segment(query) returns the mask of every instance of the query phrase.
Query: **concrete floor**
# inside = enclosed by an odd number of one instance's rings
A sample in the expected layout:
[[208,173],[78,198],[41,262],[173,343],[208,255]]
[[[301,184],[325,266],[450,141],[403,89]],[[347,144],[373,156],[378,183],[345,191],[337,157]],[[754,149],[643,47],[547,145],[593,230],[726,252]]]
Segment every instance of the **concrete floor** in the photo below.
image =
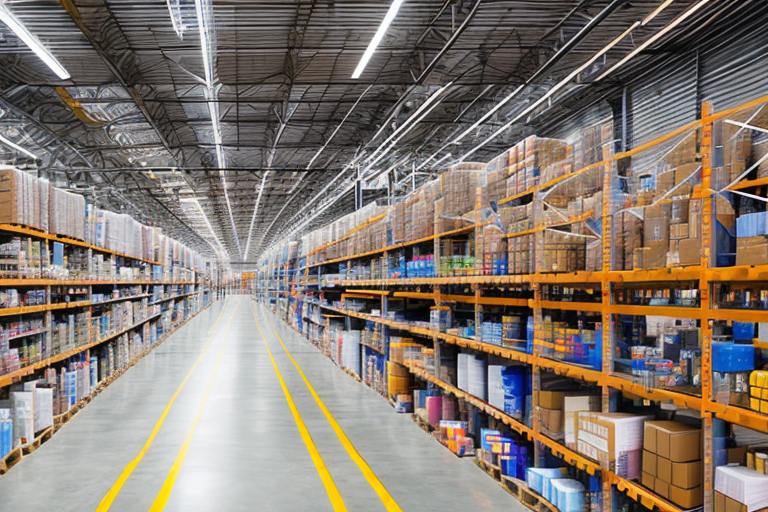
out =
[[[201,313],[104,391],[47,443],[0,479],[0,511],[28,512],[87,512],[95,510],[128,463],[136,457],[178,387],[200,355],[209,337],[213,341],[172,407],[159,433],[109,509],[114,512],[150,511],[199,410],[206,389],[212,381],[211,393],[165,509],[180,512],[245,511],[332,512],[331,502],[299,432],[254,320],[249,297],[232,296]],[[378,395],[345,374],[290,328],[277,322],[265,308],[253,305],[263,331],[298,410],[349,511],[372,512],[386,511],[384,506],[344,448],[272,331],[274,325],[306,376],[355,447],[403,511],[466,511],[527,510],[468,459],[458,459],[412,423],[409,415],[399,415]],[[210,381],[223,348],[222,363],[214,379]],[[208,331],[221,314],[221,319],[211,337]]]

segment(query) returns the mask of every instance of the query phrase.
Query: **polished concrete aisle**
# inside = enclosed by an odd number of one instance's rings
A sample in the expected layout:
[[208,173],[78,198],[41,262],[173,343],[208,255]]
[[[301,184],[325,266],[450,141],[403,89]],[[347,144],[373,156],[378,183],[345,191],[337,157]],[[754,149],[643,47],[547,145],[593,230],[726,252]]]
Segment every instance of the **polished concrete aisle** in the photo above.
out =
[[[475,467],[470,459],[458,459],[413,424],[409,415],[398,415],[382,398],[341,371],[296,333],[274,319],[268,311],[244,296],[232,296],[201,313],[104,391],[46,444],[0,479],[0,511],[106,512],[149,511],[208,512],[219,511],[354,512],[526,510],[495,482]],[[332,418],[323,412],[275,334],[274,327]],[[282,378],[297,413],[292,412],[281,385]],[[308,435],[302,436],[297,421],[305,426]],[[279,377],[267,348],[267,343],[278,369]],[[339,437],[349,439],[346,448]]]

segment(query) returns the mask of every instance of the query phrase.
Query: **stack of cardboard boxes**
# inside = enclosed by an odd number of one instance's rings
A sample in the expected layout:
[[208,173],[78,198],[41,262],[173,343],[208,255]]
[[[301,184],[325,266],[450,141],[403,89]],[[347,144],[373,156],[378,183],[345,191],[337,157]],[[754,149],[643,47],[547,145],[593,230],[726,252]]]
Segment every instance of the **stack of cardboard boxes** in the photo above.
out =
[[535,234],[536,244],[536,271],[545,272],[572,272],[586,269],[586,238],[577,234],[555,230],[544,230]]
[[601,402],[600,397],[561,391],[540,391],[539,396],[539,409],[543,433],[556,440],[564,440],[565,445],[571,449],[576,449],[576,413],[587,411],[596,412],[600,410]]
[[768,371],[762,370],[751,371],[749,378],[750,392],[750,409],[764,413],[768,413]]
[[715,467],[715,512],[768,512],[768,476],[748,467],[732,465]]
[[693,508],[702,504],[703,495],[702,484],[702,465],[701,456],[702,450],[701,431],[686,424],[670,421],[650,421],[645,423],[642,469],[642,483],[657,494],[685,509]]
[[736,233],[737,237],[736,256],[736,265],[760,265],[768,263],[768,212],[759,212],[741,215],[736,221]]

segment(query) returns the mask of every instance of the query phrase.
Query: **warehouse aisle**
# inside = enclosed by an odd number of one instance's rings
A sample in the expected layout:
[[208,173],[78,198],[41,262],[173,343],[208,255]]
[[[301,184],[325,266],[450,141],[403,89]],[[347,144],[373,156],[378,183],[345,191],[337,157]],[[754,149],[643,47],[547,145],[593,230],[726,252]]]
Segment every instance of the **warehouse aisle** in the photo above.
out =
[[[29,511],[180,511],[306,511],[525,510],[468,459],[458,459],[415,426],[408,415],[397,415],[380,397],[339,370],[317,350],[245,296],[234,296],[205,310],[109,387],[38,451],[0,479],[0,510]],[[273,326],[344,433],[375,475],[364,475],[350,456],[272,330]],[[255,314],[301,422],[312,439],[302,436],[254,318]],[[168,415],[133,471],[127,476],[125,470],[142,450],[165,409]],[[173,404],[167,406],[199,357],[199,362]],[[393,500],[386,509],[379,496],[389,493]],[[316,458],[311,457],[306,442],[316,447]],[[321,478],[318,468],[327,470],[326,478]],[[123,487],[114,487],[123,474]],[[373,489],[378,478],[384,488]]]

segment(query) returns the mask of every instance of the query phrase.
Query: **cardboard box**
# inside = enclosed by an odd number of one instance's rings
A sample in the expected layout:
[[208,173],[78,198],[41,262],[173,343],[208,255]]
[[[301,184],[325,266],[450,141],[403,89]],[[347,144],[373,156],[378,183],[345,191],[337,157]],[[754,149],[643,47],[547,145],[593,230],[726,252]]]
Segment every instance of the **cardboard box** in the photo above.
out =
[[597,396],[566,396],[563,400],[563,409],[565,438],[566,446],[575,447],[576,443],[576,413],[582,411],[591,411],[596,412],[601,410],[601,398]]
[[644,450],[643,453],[642,465],[642,469],[643,473],[656,477],[658,473],[657,472],[657,455],[650,452]]
[[565,392],[557,391],[539,391],[539,406],[546,409],[558,409],[562,410]]
[[671,463],[671,483],[675,486],[682,489],[692,489],[702,485],[702,464],[700,460],[695,462],[681,463]]
[[646,242],[650,242],[667,241],[669,238],[669,218],[665,217],[661,218],[650,218],[646,217],[645,221],[644,232]]
[[[747,506],[732,499],[719,492],[715,492],[714,507],[714,512],[747,512]],[[768,511],[768,508],[761,508],[752,512],[764,512]]]
[[675,186],[675,170],[674,170],[663,172],[658,174],[656,178],[656,198],[660,198]]
[[563,411],[559,409],[552,409],[540,408],[541,425],[548,430],[555,433],[563,433]]
[[643,425],[650,417],[621,413],[577,412],[577,451],[597,461],[605,468],[624,478],[635,479],[640,477],[643,437]]
[[683,423],[671,421],[652,421],[645,424],[643,448],[673,462],[684,462],[701,460],[701,431]]
[[670,460],[657,455],[657,469],[656,478],[668,483],[672,483],[672,463]]
[[641,481],[642,485],[646,487],[651,490],[653,490],[654,489],[655,479],[653,476],[647,473],[642,473]]
[[683,489],[673,485],[670,485],[668,499],[679,506],[684,509],[690,509],[702,505],[703,501],[703,489],[701,486],[690,489]]
[[670,487],[668,483],[658,478],[655,478],[654,483],[654,491],[660,496],[666,499],[669,499],[669,487]]
[[641,268],[648,269],[654,269],[663,268],[666,266],[666,262],[669,242],[665,240],[666,241],[650,242],[647,243],[648,251],[643,253],[644,266]]
[[768,263],[768,238],[765,236],[755,236],[753,237],[741,237],[737,238],[736,260],[736,265],[760,265]]
[[688,223],[670,224],[669,238],[673,240],[686,239],[689,237],[689,227]]
[[678,241],[678,255],[679,253],[678,261],[680,266],[688,266],[699,265],[701,262],[701,238],[687,238]]

